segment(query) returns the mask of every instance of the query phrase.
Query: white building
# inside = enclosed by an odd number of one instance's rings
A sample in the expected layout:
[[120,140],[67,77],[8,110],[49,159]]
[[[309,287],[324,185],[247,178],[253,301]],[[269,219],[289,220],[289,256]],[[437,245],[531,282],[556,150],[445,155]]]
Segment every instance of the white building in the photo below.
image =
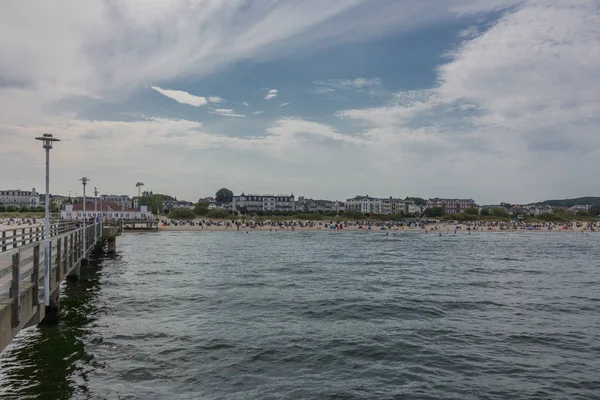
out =
[[465,210],[469,208],[476,207],[475,201],[471,199],[452,199],[435,198],[427,200],[427,208],[443,207],[445,214],[454,214],[461,213]]
[[365,214],[379,214],[383,213],[382,200],[378,198],[369,197],[368,195],[366,196],[357,196],[351,199],[347,199],[345,204],[346,206],[346,211],[351,212],[359,212]]
[[295,212],[295,198],[293,194],[289,195],[268,195],[246,194],[242,193],[241,195],[233,197],[232,204],[233,209],[238,211],[243,210],[250,212],[264,211],[285,212]]
[[173,204],[173,209],[192,209],[194,208],[194,204],[192,202],[184,201],[175,201]]
[[[112,194],[108,195],[101,195],[100,198],[105,202],[112,202],[117,204],[121,207],[126,208],[131,208],[132,206],[132,202],[129,196],[125,195],[117,195]],[[92,194],[87,193],[87,198],[93,198],[93,194]]]
[[12,206],[19,208],[24,207],[30,208],[39,206],[39,196],[34,187],[31,191],[13,190],[0,190],[0,204],[4,205],[5,207]]
[[94,200],[86,201],[86,212],[83,211],[83,204],[67,204],[64,210],[61,211],[61,219],[70,220],[82,220],[84,217],[91,218],[101,217],[107,219],[118,219],[141,220],[153,219],[153,214],[146,206],[142,206],[138,209],[124,208],[114,202],[98,201],[97,212],[95,210]]

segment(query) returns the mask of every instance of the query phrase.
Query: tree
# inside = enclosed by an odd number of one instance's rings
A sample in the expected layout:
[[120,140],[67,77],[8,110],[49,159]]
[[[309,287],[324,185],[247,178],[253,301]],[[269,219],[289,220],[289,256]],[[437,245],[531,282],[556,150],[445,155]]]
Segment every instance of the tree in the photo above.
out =
[[228,211],[224,210],[210,210],[206,215],[207,217],[212,218],[226,218],[231,216],[231,215]]
[[209,210],[208,207],[209,207],[209,203],[204,202],[200,202],[196,204],[195,205],[193,210],[196,215],[206,215]]
[[416,197],[406,197],[406,199],[404,200],[410,201],[414,201],[415,205],[419,206],[424,205],[426,204],[426,200],[422,198]]
[[233,199],[233,192],[227,188],[223,188],[216,192],[215,198],[217,202],[222,203],[231,203]]
[[159,215],[164,208],[164,200],[163,195],[155,194],[151,191],[144,191],[140,199],[139,200],[139,204],[149,207],[154,215]]
[[484,208],[485,209],[482,209],[480,214],[482,215],[480,216],[489,216],[490,214],[490,210],[488,208]]
[[465,215],[466,214],[471,215],[479,215],[479,210],[477,208],[473,207],[470,207],[464,210]]
[[425,210],[425,216],[432,217],[441,217],[445,215],[445,209],[442,207],[432,207],[434,208],[429,208]]
[[600,204],[596,204],[596,205],[591,206],[589,211],[592,216],[599,216],[600,214]]
[[499,217],[508,218],[509,216],[508,212],[503,208],[493,208],[492,211],[492,215],[496,217]]
[[197,216],[196,215],[193,210],[187,209],[175,209],[168,214],[168,217],[172,219],[193,219]]

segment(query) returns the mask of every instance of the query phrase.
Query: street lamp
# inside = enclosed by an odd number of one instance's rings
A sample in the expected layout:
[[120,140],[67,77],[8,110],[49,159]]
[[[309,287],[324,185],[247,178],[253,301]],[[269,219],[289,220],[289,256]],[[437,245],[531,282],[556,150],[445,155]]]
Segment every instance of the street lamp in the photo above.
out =
[[43,142],[43,147],[46,151],[45,186],[46,190],[45,201],[45,258],[44,281],[44,302],[47,307],[50,303],[50,289],[51,259],[50,227],[50,213],[49,190],[49,153],[53,146],[53,142],[61,141],[57,138],[54,138],[52,134],[45,133],[42,137],[36,137],[35,139]]
[[84,260],[87,259],[87,248],[86,235],[87,237],[86,230],[86,217],[87,219],[86,210],[86,185],[89,180],[88,178],[84,177],[83,177],[79,180],[82,182],[83,188],[83,255],[82,259]]
[[97,198],[98,192],[96,187],[94,187],[94,193],[95,199],[94,203],[95,207],[94,218],[94,243],[98,242],[97,241],[97,234],[98,232],[96,224],[98,219],[97,210]]

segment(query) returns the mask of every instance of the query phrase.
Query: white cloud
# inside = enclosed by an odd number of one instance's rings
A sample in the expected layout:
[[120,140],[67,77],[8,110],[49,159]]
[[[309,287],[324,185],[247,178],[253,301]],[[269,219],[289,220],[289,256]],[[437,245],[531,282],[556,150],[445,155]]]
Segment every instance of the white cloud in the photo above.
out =
[[265,112],[265,110],[259,110],[254,112],[253,111],[252,115],[257,115],[261,114]]
[[264,98],[268,100],[274,98],[278,96],[278,90],[276,89],[269,89],[267,93],[265,94]]
[[[469,36],[450,56],[449,61],[438,68],[439,85],[432,89],[398,93],[394,101],[383,107],[339,111],[339,116],[364,123],[370,126],[364,134],[372,146],[380,145],[381,159],[386,157],[386,149],[396,149],[420,164],[433,165],[444,171],[443,180],[420,169],[418,176],[438,188],[448,187],[449,194],[458,195],[464,189],[477,193],[484,202],[502,198],[517,201],[530,201],[556,196],[582,195],[587,193],[595,178],[586,171],[599,169],[600,139],[596,132],[600,124],[600,75],[596,72],[600,61],[600,16],[598,4],[581,0],[529,0],[521,4],[483,32]],[[477,188],[467,189],[460,183],[478,181]],[[515,177],[528,185],[513,185]],[[478,180],[483,170],[486,177],[484,181]],[[390,168],[394,161],[388,158],[386,166]],[[577,182],[572,181],[572,176],[578,176]]]
[[245,106],[249,106],[249,103],[245,102],[243,102],[241,103]]
[[287,102],[283,103],[279,104],[278,108],[279,107],[283,107],[287,106],[291,104],[291,102]]
[[191,94],[187,92],[179,90],[175,90],[163,89],[156,86],[152,86],[151,88],[165,96],[170,98],[180,103],[185,104],[191,105],[197,107],[205,105],[208,101],[205,97],[197,96]]
[[224,99],[218,96],[209,96],[208,99],[209,102],[214,103],[219,103],[224,101]]
[[[481,201],[518,201],[587,193],[597,182],[599,148],[600,85],[598,72],[600,35],[597,2],[589,0],[404,0],[373,2],[369,0],[326,1],[316,0],[266,2],[241,0],[215,1],[174,0],[167,2],[122,0],[87,2],[67,0],[52,4],[30,0],[3,2],[0,14],[0,170],[15,170],[13,180],[40,184],[41,149],[31,147],[31,137],[49,130],[64,139],[53,151],[56,177],[52,186],[63,193],[75,170],[94,177],[104,188],[118,190],[147,176],[173,194],[193,192],[189,180],[210,182],[218,188],[231,182],[266,190],[300,191],[306,194],[341,198],[351,192],[403,195],[472,196]],[[438,70],[438,84],[432,89],[401,93],[385,106],[339,111],[348,130],[317,122],[282,118],[254,137],[237,138],[208,132],[201,122],[152,119],[133,122],[80,120],[80,98],[113,104],[156,81],[169,88],[168,82],[200,79],[242,61],[267,61],[347,43],[362,42],[391,33],[400,33],[455,19],[455,15],[476,15],[493,11],[503,12],[499,20],[488,27],[462,32],[461,43]],[[376,94],[383,90],[380,80],[370,75],[314,83],[321,93],[363,92]],[[213,100],[190,93],[159,88],[181,103],[201,106]],[[220,108],[213,113],[224,116],[242,116],[232,109]],[[216,162],[225,167],[211,175]],[[269,159],[276,158],[279,166],[274,169]]]
[[235,113],[233,109],[216,109],[212,112],[210,113],[223,116],[234,117],[245,117],[245,115]]

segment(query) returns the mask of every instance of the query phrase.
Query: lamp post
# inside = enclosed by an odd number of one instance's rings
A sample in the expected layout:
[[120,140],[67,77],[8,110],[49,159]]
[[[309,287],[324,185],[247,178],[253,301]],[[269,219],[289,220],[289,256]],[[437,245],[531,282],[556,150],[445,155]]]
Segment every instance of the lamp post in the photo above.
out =
[[40,137],[34,138],[43,142],[43,147],[46,151],[45,182],[45,187],[46,191],[45,198],[45,253],[44,284],[44,305],[50,305],[50,298],[49,300],[50,293],[51,254],[50,231],[50,213],[49,190],[49,153],[53,146],[53,142],[61,141],[57,138],[54,138],[52,134],[45,133]]
[[97,207],[97,198],[98,192],[96,187],[94,187],[94,199],[95,199],[94,203],[95,207],[94,218],[94,243],[98,242],[97,241],[97,238],[98,230],[96,225],[98,220]]
[[86,222],[87,217],[86,212],[86,185],[89,180],[88,178],[84,177],[83,177],[79,180],[82,182],[83,188],[83,254],[82,259],[85,260],[87,259],[87,237],[86,226],[87,220]]

